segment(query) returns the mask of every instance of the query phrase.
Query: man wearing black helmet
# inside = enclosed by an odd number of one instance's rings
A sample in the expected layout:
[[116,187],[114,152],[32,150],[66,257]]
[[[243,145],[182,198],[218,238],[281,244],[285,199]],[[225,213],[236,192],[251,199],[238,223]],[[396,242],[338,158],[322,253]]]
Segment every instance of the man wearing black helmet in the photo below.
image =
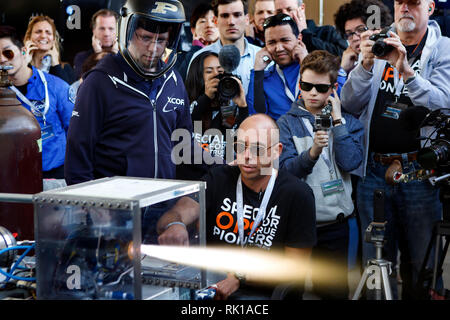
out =
[[119,54],[106,56],[95,68],[83,76],[84,80],[79,89],[75,106],[70,123],[66,153],[65,179],[69,185],[109,176],[126,176],[171,179],[175,178],[176,167],[171,158],[171,152],[175,144],[171,139],[172,132],[176,129],[185,129],[192,132],[188,98],[182,78],[172,67],[176,60],[176,50],[182,25],[185,20],[183,5],[177,1],[153,1],[129,0],[122,9],[118,27]]

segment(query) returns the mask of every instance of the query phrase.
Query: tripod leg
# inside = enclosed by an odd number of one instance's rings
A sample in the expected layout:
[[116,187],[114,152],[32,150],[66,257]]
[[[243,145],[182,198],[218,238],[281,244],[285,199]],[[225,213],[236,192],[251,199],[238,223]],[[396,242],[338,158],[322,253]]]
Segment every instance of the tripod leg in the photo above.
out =
[[436,236],[436,242],[434,262],[433,270],[434,269],[433,274],[432,285],[431,287],[434,291],[436,287],[437,275],[438,266],[439,252],[439,247],[441,239],[439,238],[441,237],[438,233]]
[[352,300],[358,300],[362,291],[362,289],[364,286],[368,277],[368,268],[366,267],[363,272],[362,277],[353,296]]
[[417,287],[419,291],[426,289],[427,292],[430,285],[428,282],[427,288],[425,288],[425,284],[427,272],[427,267],[428,261],[432,250],[433,240],[434,235],[435,237],[436,231],[436,226],[434,230],[433,229],[433,234],[428,244],[424,260],[423,260],[421,268],[419,274]]
[[382,265],[381,268],[382,283],[386,300],[392,300],[392,294],[390,286],[389,277],[387,267],[386,265]]
[[[438,264],[434,266],[433,280],[433,284],[432,287],[433,291],[436,291],[436,287],[437,277],[442,275],[443,270],[443,266],[448,248],[449,247],[449,243],[450,237],[447,235],[444,236],[445,240],[445,244],[443,250],[439,251],[439,248],[436,248],[436,253],[434,254],[438,255],[440,251],[439,263]],[[438,246],[442,240],[438,234],[439,240],[436,245]],[[439,259],[435,257],[435,263]]]

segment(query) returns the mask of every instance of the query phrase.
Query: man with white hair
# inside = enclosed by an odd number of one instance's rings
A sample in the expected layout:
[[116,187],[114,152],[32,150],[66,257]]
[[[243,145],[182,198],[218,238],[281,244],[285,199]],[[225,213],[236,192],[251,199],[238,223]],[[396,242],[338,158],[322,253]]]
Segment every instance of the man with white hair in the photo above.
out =
[[[431,0],[394,0],[394,22],[389,33],[389,37],[383,40],[385,44],[392,46],[392,51],[375,54],[372,49],[375,42],[370,39],[371,35],[379,33],[381,30],[369,30],[361,34],[361,43],[362,61],[351,73],[341,92],[341,100],[347,111],[357,115],[365,127],[365,144],[364,161],[359,173],[362,178],[358,181],[357,194],[357,203],[361,221],[361,230],[364,231],[373,219],[373,194],[375,189],[385,189],[385,204],[384,211],[387,222],[385,251],[387,259],[395,265],[397,258],[397,248],[401,250],[400,271],[403,282],[402,291],[402,299],[415,298],[414,289],[435,222],[441,219],[442,207],[439,198],[439,190],[427,181],[413,181],[392,186],[385,181],[385,172],[402,171],[408,173],[420,168],[416,160],[418,151],[421,147],[419,135],[428,136],[429,132],[412,129],[413,124],[399,114],[406,109],[413,111],[419,107],[426,107],[432,110],[450,106],[450,40],[442,35],[438,24],[430,19],[436,4]],[[374,245],[363,243],[363,261],[374,257]]]
[[303,0],[275,0],[275,13],[277,14],[282,13],[290,15],[295,21],[302,36],[302,40],[309,52],[316,50],[325,50],[337,56],[342,56],[342,54],[347,47],[347,41],[343,39],[333,26],[316,26],[313,20],[306,19],[305,9],[306,7]]

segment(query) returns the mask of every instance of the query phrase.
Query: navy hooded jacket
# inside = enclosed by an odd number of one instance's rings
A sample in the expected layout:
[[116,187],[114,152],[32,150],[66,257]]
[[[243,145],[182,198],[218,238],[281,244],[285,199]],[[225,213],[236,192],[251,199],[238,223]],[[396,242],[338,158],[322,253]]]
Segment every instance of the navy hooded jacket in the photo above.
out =
[[65,178],[69,185],[109,176],[126,176],[171,179],[175,179],[176,169],[175,165],[171,160],[171,151],[175,144],[171,139],[172,132],[176,129],[185,129],[192,133],[192,127],[188,97],[182,79],[178,73],[172,69],[162,76],[153,80],[146,80],[139,76],[127,63],[120,54],[105,56],[94,69],[87,73],[79,89],[68,132],[65,168]]

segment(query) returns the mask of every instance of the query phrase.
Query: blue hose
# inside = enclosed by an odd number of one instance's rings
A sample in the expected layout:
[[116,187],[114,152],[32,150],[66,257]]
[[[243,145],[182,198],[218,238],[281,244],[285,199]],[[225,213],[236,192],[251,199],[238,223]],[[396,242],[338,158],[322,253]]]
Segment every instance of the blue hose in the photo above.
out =
[[14,250],[25,249],[27,250],[21,255],[12,268],[11,267],[10,273],[5,272],[1,269],[0,268],[0,273],[7,277],[5,281],[9,281],[10,279],[26,281],[36,281],[36,278],[31,278],[19,277],[12,274],[16,268],[18,268],[19,265],[23,259],[28,253],[30,251],[36,246],[34,244],[30,246],[16,246],[5,248],[7,249],[0,250],[0,255],[8,251]]

